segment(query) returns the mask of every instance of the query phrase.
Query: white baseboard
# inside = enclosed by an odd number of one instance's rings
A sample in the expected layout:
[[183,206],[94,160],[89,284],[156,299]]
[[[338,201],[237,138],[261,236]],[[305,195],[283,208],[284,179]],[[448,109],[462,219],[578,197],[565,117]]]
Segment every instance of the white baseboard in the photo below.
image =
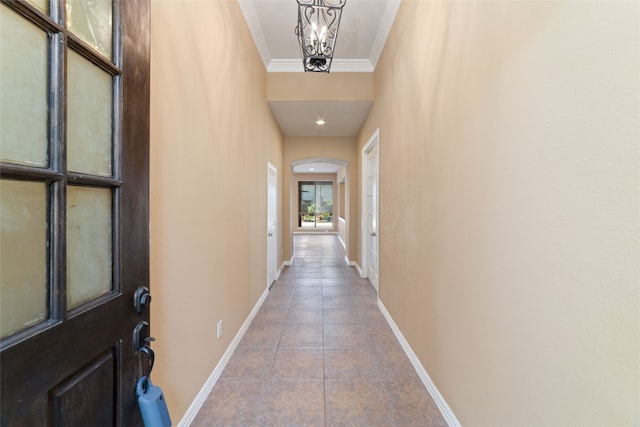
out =
[[357,263],[356,261],[352,261],[347,257],[349,256],[345,256],[345,261],[347,264],[347,265],[355,267],[361,277],[363,277],[362,275],[362,271],[360,267]]
[[282,265],[280,269],[281,270],[283,270],[284,266],[289,266],[293,264],[293,259],[294,261],[295,256],[292,256],[290,260],[287,260],[283,261]]
[[357,262],[353,261],[348,264],[351,265],[355,267],[359,274],[361,278],[366,278],[366,274],[365,276],[361,268],[358,264]]
[[276,275],[275,279],[278,280],[278,279],[285,268],[287,266],[291,266],[293,263],[294,257],[293,257],[289,260],[284,260],[277,272]]
[[270,291],[265,290],[245,321],[232,341],[222,357],[213,371],[183,417],[178,424],[178,427],[188,427],[192,423],[220,376],[223,370],[245,333]]
[[339,234],[338,237],[338,238],[341,244],[346,251],[346,244],[343,240]]
[[449,427],[461,427],[459,422],[429,376],[427,372],[394,321],[389,313],[384,306],[381,300],[378,299],[378,306],[405,352],[413,365],[426,388],[441,412]]

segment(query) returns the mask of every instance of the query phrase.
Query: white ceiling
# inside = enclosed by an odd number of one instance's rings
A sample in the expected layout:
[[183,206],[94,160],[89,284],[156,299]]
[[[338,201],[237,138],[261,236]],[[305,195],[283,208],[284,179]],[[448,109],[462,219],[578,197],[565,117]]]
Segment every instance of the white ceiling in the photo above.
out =
[[[343,10],[331,72],[373,72],[380,56],[401,0],[347,0]],[[297,2],[293,0],[238,0],[266,69],[269,72],[304,72],[300,51],[294,31],[297,21]],[[278,102],[269,102],[271,109],[285,136],[332,136],[351,137],[356,136],[371,106],[370,102]],[[319,126],[315,123],[319,118],[326,121],[325,126]]]
[[[331,72],[355,71],[360,72],[372,72],[377,62],[396,14],[400,0],[347,0],[343,10]],[[297,2],[293,0],[239,0],[239,3],[266,68],[270,72],[303,72],[300,50],[294,31],[297,23]]]
[[[363,122],[366,118],[371,106],[371,102],[269,102],[270,107],[280,126],[286,136],[352,137],[357,135]],[[321,118],[326,123],[322,126],[315,123]]]

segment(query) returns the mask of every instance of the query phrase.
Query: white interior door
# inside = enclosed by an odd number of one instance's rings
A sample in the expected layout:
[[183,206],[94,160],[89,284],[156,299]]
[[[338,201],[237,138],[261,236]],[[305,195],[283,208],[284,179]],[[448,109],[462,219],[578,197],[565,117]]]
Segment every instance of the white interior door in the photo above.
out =
[[268,166],[268,187],[267,192],[268,196],[267,211],[267,288],[276,280],[277,268],[277,172],[276,167],[269,163]]
[[379,164],[378,144],[376,139],[366,152],[367,170],[367,218],[366,222],[367,240],[367,275],[374,288],[378,291],[378,267],[379,255],[378,232],[379,192],[378,186],[379,176],[378,168]]

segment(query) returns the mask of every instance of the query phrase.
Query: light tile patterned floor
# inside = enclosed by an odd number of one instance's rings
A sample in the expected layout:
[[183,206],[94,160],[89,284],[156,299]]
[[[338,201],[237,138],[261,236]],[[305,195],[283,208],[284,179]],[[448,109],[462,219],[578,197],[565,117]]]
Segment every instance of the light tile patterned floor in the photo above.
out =
[[368,280],[360,278],[355,269],[345,264],[343,249],[336,235],[296,235],[294,239],[294,264],[283,272],[254,319],[192,425],[199,426],[447,426],[443,418],[396,339],[376,304],[376,295]]

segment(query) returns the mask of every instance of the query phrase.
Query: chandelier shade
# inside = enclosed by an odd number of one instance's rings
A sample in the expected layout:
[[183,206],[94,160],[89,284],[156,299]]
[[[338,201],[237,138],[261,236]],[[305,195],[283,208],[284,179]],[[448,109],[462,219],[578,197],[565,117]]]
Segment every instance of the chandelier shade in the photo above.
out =
[[305,72],[330,72],[343,7],[347,0],[297,0],[298,6],[298,23],[295,30],[301,49],[303,64]]

